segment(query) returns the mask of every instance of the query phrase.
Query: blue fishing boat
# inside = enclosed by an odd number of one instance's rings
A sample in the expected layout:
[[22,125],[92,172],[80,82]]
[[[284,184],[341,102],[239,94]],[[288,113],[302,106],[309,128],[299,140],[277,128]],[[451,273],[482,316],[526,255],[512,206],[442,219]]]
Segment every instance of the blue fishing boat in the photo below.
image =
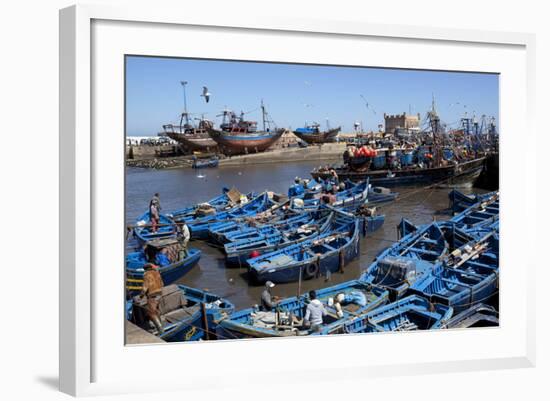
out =
[[334,208],[342,210],[353,211],[368,201],[368,195],[370,187],[368,179],[353,185],[348,189],[338,192],[331,196],[330,194],[321,194],[320,196],[304,200],[304,209],[309,210],[317,208],[321,205],[328,204]]
[[484,194],[464,194],[463,192],[453,189],[449,193],[449,207],[453,214],[461,212],[479,202],[487,200],[491,198],[496,192],[491,192]]
[[449,222],[453,222],[456,226],[466,230],[470,230],[478,228],[489,227],[494,223],[499,221],[499,195],[497,191],[491,196],[474,204],[452,218]]
[[378,229],[382,227],[385,221],[385,215],[375,215],[373,216],[368,216],[364,218],[363,219],[363,224],[364,226],[363,231],[363,235],[377,231]]
[[[433,304],[421,297],[412,295],[392,303],[384,305],[374,310],[348,321],[334,334],[343,333],[347,334],[352,333],[385,332],[423,330],[428,330],[439,329],[447,323],[453,314],[453,308],[445,305]],[[330,334],[323,331],[321,334]]]
[[376,186],[376,187],[371,186],[368,193],[367,198],[368,196],[368,202],[369,206],[378,205],[395,201],[400,193],[390,191],[388,188],[380,187]]
[[275,251],[313,238],[324,232],[328,231],[332,225],[334,217],[332,213],[327,214],[325,213],[314,219],[310,213],[305,213],[300,219],[296,219],[284,226],[272,227],[275,231],[271,233],[259,233],[257,235],[224,244],[224,251],[226,255],[226,266],[244,266],[248,267],[247,259]]
[[[217,334],[218,339],[278,337],[297,336],[312,334],[310,328],[303,326],[303,319],[307,306],[310,301],[308,293],[297,297],[292,297],[281,300],[274,311],[261,311],[257,306],[234,312],[226,319],[219,323]],[[324,320],[323,330],[335,331],[344,324],[346,320],[362,314],[384,305],[388,299],[387,291],[369,285],[359,281],[353,280],[329,287],[317,290],[317,298],[325,307],[328,313]],[[337,312],[335,303],[341,298],[341,313]]]
[[[239,205],[241,196],[240,192],[234,188],[230,189],[223,187],[222,194],[215,197],[206,202],[205,202],[175,210],[169,213],[168,216],[177,222],[203,217],[221,211],[233,208]],[[246,199],[252,199],[258,195],[252,192],[245,195]]]
[[226,211],[222,211],[211,215],[199,218],[186,220],[187,225],[190,231],[192,239],[207,239],[208,237],[209,231],[215,223],[232,220],[238,218],[242,218],[255,215],[266,210],[276,204],[268,198],[268,194],[264,192],[255,198],[245,204]]
[[496,309],[488,305],[482,303],[478,303],[458,314],[456,314],[442,327],[448,329],[482,327],[495,327],[499,326],[499,314]]
[[280,204],[276,204],[263,212],[251,216],[213,223],[209,229],[209,240],[214,243],[221,244],[239,240],[274,231],[295,225],[304,224],[308,219],[308,214],[298,214],[288,208],[288,201]]
[[213,168],[218,167],[219,163],[219,159],[215,157],[216,158],[211,158],[206,160],[196,159],[194,160],[192,164],[192,168],[196,169],[209,168]]
[[[164,244],[157,247],[151,245],[147,245],[148,249],[153,249],[154,256],[145,255],[148,250],[141,250],[136,252],[132,252],[126,255],[126,267],[127,289],[130,291],[139,291],[143,282],[144,269],[144,265],[150,261],[158,266],[158,269],[165,285],[174,283],[190,271],[198,262],[201,256],[201,251],[197,249],[191,248],[184,251],[180,248],[176,240],[167,240],[171,243],[163,240]],[[166,249],[170,251],[165,253],[160,250]]]
[[159,301],[160,317],[163,331],[159,332],[149,321],[145,309],[146,299],[138,296],[129,301],[129,319],[142,328],[168,342],[196,341],[203,339],[216,339],[217,325],[234,311],[234,305],[228,300],[204,291],[182,285],[170,285],[162,289],[162,294]]
[[398,242],[380,253],[375,260],[360,276],[360,280],[388,289],[392,299],[397,299],[403,296],[412,284],[417,280],[431,274],[440,264],[434,263],[447,254],[449,246],[445,239],[445,234],[438,224],[432,223],[409,233]]
[[169,216],[164,214],[160,214],[159,224],[156,230],[153,230],[149,212],[146,212],[138,218],[133,229],[134,236],[140,244],[144,244],[154,239],[166,238],[175,236],[175,221]]
[[430,275],[424,280],[415,283],[409,290],[410,293],[421,295],[434,303],[447,305],[452,307],[457,314],[479,302],[487,301],[497,291],[498,283],[498,272],[496,268],[477,265],[470,265],[467,270],[445,268],[436,274]]
[[281,237],[284,233],[293,231],[303,226],[310,225],[317,225],[316,221],[321,219],[327,215],[328,211],[323,212],[310,212],[294,215],[286,219],[256,226],[256,225],[247,223],[238,225],[235,229],[221,233],[217,232],[215,233],[220,243],[226,244],[243,242],[251,242],[265,238],[275,237],[273,236]]
[[336,227],[332,230],[318,236],[313,239],[302,242],[247,260],[249,276],[251,280],[260,283],[268,281],[279,283],[297,281],[301,279],[310,279],[340,270],[359,255],[360,245],[359,239],[360,229],[360,220],[345,213],[339,213],[336,217]]

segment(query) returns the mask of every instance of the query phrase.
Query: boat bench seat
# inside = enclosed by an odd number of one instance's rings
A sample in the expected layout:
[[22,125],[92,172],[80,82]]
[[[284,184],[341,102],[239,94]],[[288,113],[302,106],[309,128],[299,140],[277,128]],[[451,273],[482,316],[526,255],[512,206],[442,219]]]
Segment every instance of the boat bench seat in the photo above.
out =
[[193,306],[180,308],[163,315],[162,316],[165,321],[169,323],[175,323],[182,320],[192,316],[196,313],[200,311],[200,305],[195,305]]
[[413,247],[414,248],[409,248],[409,251],[414,252],[431,255],[435,256],[439,256],[440,254],[440,252],[419,248]]

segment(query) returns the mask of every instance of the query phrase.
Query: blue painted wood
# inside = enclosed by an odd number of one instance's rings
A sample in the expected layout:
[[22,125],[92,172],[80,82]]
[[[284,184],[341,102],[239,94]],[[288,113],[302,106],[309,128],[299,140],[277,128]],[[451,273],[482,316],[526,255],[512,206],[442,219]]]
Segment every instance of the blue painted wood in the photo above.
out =
[[448,322],[453,313],[453,308],[445,305],[436,304],[432,304],[427,300],[416,295],[412,295],[392,303],[384,305],[359,317],[346,322],[341,329],[341,333],[360,333],[377,332],[439,329]]
[[[166,285],[176,282],[178,280],[190,271],[199,262],[201,255],[201,251],[197,249],[189,248],[186,257],[172,264],[158,268],[164,283]],[[128,253],[126,259],[126,273],[127,279],[143,280],[144,270],[143,266],[148,262],[143,251]]]
[[[284,299],[277,303],[276,313],[279,317],[279,324],[265,325],[255,324],[254,316],[259,310],[257,306],[234,312],[228,319],[222,320],[218,326],[218,339],[244,338],[281,337],[311,334],[310,328],[304,327],[300,324],[289,324],[283,317],[288,318],[288,314],[292,314],[297,319],[303,319],[307,306],[310,301],[308,293],[297,297],[292,297]],[[322,302],[329,313],[324,319],[324,328],[328,333],[335,331],[351,318],[374,309],[386,303],[388,299],[387,291],[366,284],[356,280],[352,280],[333,286],[316,290],[317,298]],[[333,298],[340,293],[352,298],[358,293],[363,295],[366,301],[364,305],[360,305],[352,301],[344,304],[342,309],[343,315],[340,319],[336,314],[334,307],[329,306],[329,298]]]
[[254,237],[230,242],[224,245],[224,251],[226,255],[226,266],[235,266],[248,267],[247,259],[251,258],[251,252],[261,255],[285,248],[292,245],[304,242],[330,230],[336,223],[333,212],[323,212],[316,219],[312,216],[319,213],[306,213],[302,216],[307,219],[296,219],[290,224],[281,227],[273,227],[277,230],[272,234],[266,235],[260,234]]
[[483,327],[492,327],[499,326],[499,315],[495,308],[480,302],[479,304],[474,305],[460,313],[453,316],[443,327],[449,329],[460,328]]
[[[198,289],[182,285],[177,285],[178,289],[182,292],[188,302],[184,309],[190,311],[181,318],[167,320],[164,316],[161,318],[164,332],[161,334],[149,325],[142,325],[142,327],[155,335],[168,342],[196,341],[206,338],[206,330],[200,305],[204,303],[206,314],[206,318],[208,326],[208,334],[211,339],[215,339],[218,324],[222,320],[226,318],[234,311],[234,305],[228,300],[217,295]],[[132,321],[132,299],[127,303],[128,317]]]
[[272,252],[247,260],[249,276],[252,281],[262,283],[268,281],[279,283],[298,281],[301,275],[303,279],[310,279],[322,275],[335,272],[348,263],[359,255],[360,245],[359,239],[360,229],[360,220],[349,214],[332,209],[339,213],[336,217],[337,225],[334,229],[322,234],[315,238]]
[[192,238],[197,239],[207,239],[210,228],[216,223],[227,221],[237,218],[242,218],[248,216],[252,216],[264,211],[276,204],[268,198],[268,194],[264,192],[244,205],[236,207],[227,211],[222,211],[209,216],[193,219],[188,219],[187,222]]

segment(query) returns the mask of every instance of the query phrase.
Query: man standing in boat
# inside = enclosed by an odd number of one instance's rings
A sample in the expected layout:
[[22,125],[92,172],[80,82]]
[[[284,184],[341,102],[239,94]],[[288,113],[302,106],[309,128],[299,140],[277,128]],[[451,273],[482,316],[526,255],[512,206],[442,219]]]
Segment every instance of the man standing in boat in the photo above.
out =
[[316,332],[320,330],[323,323],[323,316],[327,316],[327,312],[322,302],[317,299],[317,293],[312,289],[309,293],[310,302],[306,309],[306,313],[303,320],[305,326],[309,326],[312,332]]
[[180,259],[182,259],[188,255],[187,249],[188,243],[190,239],[190,232],[188,227],[185,221],[181,221],[176,224],[176,226],[177,234],[176,232],[177,239],[182,249],[183,255],[180,255]]
[[264,311],[271,311],[275,309],[278,298],[274,296],[272,296],[271,291],[271,289],[276,285],[272,282],[268,280],[265,284],[265,287],[261,294],[261,298],[260,301],[261,305],[261,309]]
[[158,228],[158,225],[160,221],[160,198],[158,193],[155,193],[153,197],[150,202],[149,208],[150,218],[152,228],[152,232],[156,233]]
[[141,295],[147,298],[147,304],[146,309],[149,320],[153,322],[159,333],[164,332],[160,318],[160,300],[162,293],[162,289],[164,285],[162,278],[156,266],[151,263],[147,263],[144,267],[145,268],[143,285]]

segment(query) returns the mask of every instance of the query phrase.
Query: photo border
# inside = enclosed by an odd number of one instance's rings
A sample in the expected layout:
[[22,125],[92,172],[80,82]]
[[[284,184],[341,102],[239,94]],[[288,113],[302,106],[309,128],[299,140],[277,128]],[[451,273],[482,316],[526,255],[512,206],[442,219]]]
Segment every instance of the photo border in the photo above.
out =
[[[92,200],[94,167],[92,163],[93,145],[91,130],[92,117],[91,92],[92,55],[91,27],[93,20],[129,21],[151,23],[161,23],[230,28],[250,30],[254,29],[309,33],[323,35],[352,35],[381,37],[399,39],[416,39],[472,43],[482,43],[524,46],[526,51],[527,73],[526,85],[527,101],[527,139],[534,139],[534,57],[535,36],[528,34],[370,24],[354,21],[332,21],[269,17],[251,19],[246,16],[231,19],[231,25],[227,25],[226,19],[215,14],[205,17],[188,15],[180,17],[178,12],[154,8],[117,8],[106,6],[79,6],[61,10],[60,17],[60,390],[73,395],[85,395],[132,391],[132,389],[95,381],[93,364],[94,338],[92,333],[95,322],[92,310],[93,265],[92,238],[94,207]],[[534,298],[535,294],[534,260],[526,261],[528,303],[531,307],[526,312],[527,342],[524,356],[516,358],[484,359],[469,362],[459,361],[444,363],[412,364],[401,367],[420,373],[535,366]],[[360,373],[374,376],[399,374],[394,365],[363,368]],[[335,373],[324,368],[321,378],[327,380]],[[166,383],[158,383],[157,390],[166,389]],[[528,214],[534,216],[536,210],[528,210]],[[354,372],[348,372],[353,378]]]

